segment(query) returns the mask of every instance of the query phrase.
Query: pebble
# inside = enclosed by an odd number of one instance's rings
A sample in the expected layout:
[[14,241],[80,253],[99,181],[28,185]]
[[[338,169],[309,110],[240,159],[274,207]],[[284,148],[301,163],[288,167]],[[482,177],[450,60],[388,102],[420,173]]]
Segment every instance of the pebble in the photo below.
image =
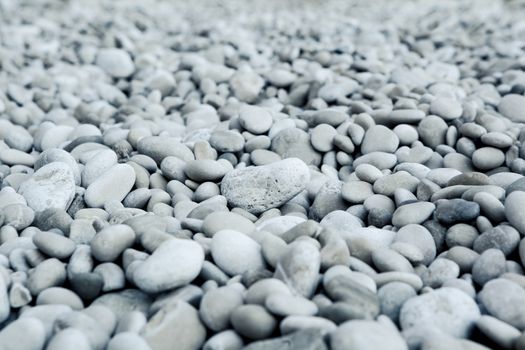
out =
[[430,112],[442,118],[447,121],[456,119],[462,116],[463,110],[461,104],[457,101],[453,99],[444,97],[438,97],[430,103]]
[[317,314],[318,308],[316,304],[307,299],[303,297],[297,296],[292,296],[286,293],[282,294],[275,293],[277,294],[272,294],[267,297],[265,302],[265,306],[269,311],[275,315],[283,317],[290,316],[312,316]]
[[467,338],[470,333],[473,329],[476,321],[480,318],[480,311],[475,301],[466,294],[459,290],[452,288],[441,288],[430,292],[410,299],[402,306],[399,317],[401,328],[405,330],[415,327],[426,326],[434,327],[446,334],[461,338]]
[[203,295],[199,308],[199,315],[204,324],[210,329],[216,332],[226,330],[230,324],[230,318],[235,309],[243,304],[243,296],[239,291],[232,287],[226,286],[211,290]]
[[230,321],[235,330],[241,335],[247,338],[257,340],[266,338],[272,334],[277,325],[276,319],[261,306],[257,305],[242,305],[233,311]]
[[138,265],[133,271],[132,278],[137,287],[146,292],[153,293],[164,291],[185,285],[189,283],[199,275],[204,261],[204,253],[202,247],[197,243],[190,240],[173,238],[162,242],[155,250],[152,255]]
[[31,350],[38,350],[43,349],[46,341],[46,336],[44,326],[40,320],[30,317],[21,318],[9,324],[0,331],[0,342],[3,348],[10,350],[10,349]]
[[363,140],[361,144],[361,150],[362,154],[366,154],[374,152],[382,152],[393,153],[397,150],[399,143],[399,139],[393,131],[382,125],[376,125],[366,130]]
[[59,259],[65,259],[71,256],[75,250],[76,246],[75,242],[68,238],[51,232],[37,232],[32,238],[33,242],[38,249],[47,255]]
[[505,349],[513,349],[514,345],[516,341],[520,336],[521,332],[508,324],[488,315],[484,315],[476,322],[476,326],[481,332],[495,343]]
[[73,200],[75,192],[75,184],[74,175],[69,166],[61,162],[52,162],[40,168],[26,181],[21,184],[18,191],[26,200],[29,207],[36,211],[43,211],[50,208],[67,209]]
[[116,78],[125,78],[131,75],[135,70],[135,66],[129,54],[125,51],[121,49],[111,48],[105,48],[98,51],[96,58],[96,64],[108,74]]
[[525,234],[525,219],[522,214],[522,209],[525,202],[525,191],[515,191],[509,194],[508,194],[505,200],[505,213],[506,217],[510,224],[522,234]]
[[225,229],[214,234],[211,243],[211,254],[216,265],[223,271],[231,276],[242,274],[249,271],[255,271],[264,269],[265,264],[260,245],[246,234],[233,230]]
[[[100,208],[110,201],[114,201],[121,202],[131,190],[135,182],[136,177],[133,168],[126,164],[116,164],[104,173],[89,185],[85,192],[84,199],[87,205],[92,208]],[[118,182],[114,180],[118,178]]]
[[135,234],[129,226],[120,224],[118,225],[114,225],[108,226],[99,231],[90,242],[91,252],[93,256],[99,261],[104,262],[113,261],[117,259],[124,250],[131,247],[135,241]]
[[392,219],[392,224],[397,227],[402,227],[411,224],[421,224],[427,220],[433,214],[436,207],[433,203],[425,202],[417,202],[415,203],[409,203],[398,207],[393,214]]
[[151,350],[151,348],[145,340],[141,337],[135,333],[131,332],[123,332],[114,336],[109,342],[106,349],[109,350],[123,350],[132,348],[138,350]]
[[272,208],[278,207],[292,198],[303,190],[310,177],[308,168],[300,159],[294,158],[289,158],[281,161],[262,166],[250,167],[243,169],[237,169],[228,173],[223,179],[221,183],[221,191],[228,201],[231,206],[245,209],[251,213],[258,214]]
[[500,150],[496,148],[492,147],[483,147],[477,149],[472,155],[472,161],[474,165],[478,169],[486,171],[496,168],[502,165],[505,161],[505,154]]
[[486,283],[478,294],[478,299],[481,305],[486,309],[489,314],[502,321],[522,331],[525,329],[525,320],[523,311],[523,300],[525,300],[525,291],[517,284],[509,280],[500,278],[496,278]]
[[409,285],[405,283],[399,282],[393,282],[383,285],[378,291],[378,296],[380,303],[380,311],[382,315],[385,315],[390,318],[393,322],[397,323],[399,319],[399,315],[401,308],[407,300],[411,299],[417,295],[415,290]]
[[514,94],[509,94],[502,97],[498,105],[498,111],[504,116],[510,120],[517,123],[521,123],[525,122],[525,115],[523,112],[522,107],[525,102],[525,97],[520,95]]
[[479,215],[480,211],[479,204],[461,199],[451,199],[437,202],[435,214],[436,218],[442,223],[447,224],[453,224],[463,222],[468,222],[474,219]]
[[173,348],[173,344],[177,344],[177,348],[183,350],[188,350],[199,349],[203,344],[206,338],[206,330],[204,326],[201,322],[197,311],[193,306],[183,301],[175,301],[156,313],[151,318],[141,331],[140,335],[144,338],[151,349],[166,350]]
[[349,349],[364,350],[377,350],[387,348],[394,350],[408,350],[407,345],[397,330],[393,329],[378,322],[369,320],[351,320],[340,325],[336,331],[331,334],[330,339],[330,345],[332,349],[337,350]]
[[472,267],[472,278],[477,284],[482,286],[489,281],[493,279],[497,278],[506,272],[506,264],[505,255],[498,249],[491,248],[482,252],[478,259],[477,259]]

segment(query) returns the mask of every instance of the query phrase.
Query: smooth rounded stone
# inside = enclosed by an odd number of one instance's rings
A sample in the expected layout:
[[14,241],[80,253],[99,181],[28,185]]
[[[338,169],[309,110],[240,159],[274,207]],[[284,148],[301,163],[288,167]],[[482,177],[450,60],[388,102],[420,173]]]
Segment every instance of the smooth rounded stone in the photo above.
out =
[[512,145],[514,141],[512,137],[502,132],[498,132],[496,131],[494,132],[490,132],[481,136],[481,139],[482,143],[488,146],[491,146],[504,149],[509,147],[512,146]]
[[349,231],[355,228],[359,228],[363,226],[361,221],[355,216],[345,211],[339,210],[335,210],[326,215],[319,223],[323,227],[328,229],[337,230]]
[[476,323],[476,327],[487,337],[495,343],[505,349],[514,349],[514,345],[517,339],[520,337],[521,333],[519,330],[506,323],[501,321],[496,318],[487,315],[483,315]]
[[18,319],[7,325],[0,332],[0,343],[3,349],[9,350],[13,349],[22,350],[42,350],[46,341],[46,335],[43,323],[38,319],[30,317]]
[[173,238],[162,242],[155,250],[152,255],[142,262],[137,265],[132,274],[132,280],[139,289],[149,293],[155,293],[164,291],[185,285],[189,283],[199,275],[204,261],[204,252],[202,247],[197,243],[190,240]]
[[337,180],[328,180],[322,184],[320,188],[312,195],[315,196],[313,203],[312,203],[308,212],[308,217],[313,220],[320,221],[327,215],[332,212],[347,209],[348,206],[341,196],[341,191],[342,183]]
[[151,350],[151,348],[148,344],[142,337],[135,333],[131,332],[123,332],[114,336],[109,342],[105,350],[124,350],[132,348],[138,350]]
[[510,255],[515,250],[519,243],[520,237],[518,231],[511,226],[507,225],[499,225],[490,230],[483,232],[474,242],[473,248],[476,252],[481,253],[487,249],[494,248],[502,251],[505,256]]
[[392,217],[392,224],[397,227],[402,227],[411,224],[421,224],[424,222],[433,214],[436,207],[433,203],[427,202],[416,202],[414,203],[409,203],[401,206],[397,208]]
[[254,102],[262,89],[265,83],[264,79],[259,75],[251,70],[245,69],[247,70],[237,70],[232,76],[229,81],[235,97],[241,101],[249,103]]
[[423,164],[427,163],[431,159],[433,155],[433,151],[432,149],[421,144],[417,144],[410,148],[407,146],[400,147],[395,153],[398,159],[399,163],[410,163]]
[[454,261],[459,266],[461,273],[470,272],[474,263],[478,259],[479,255],[478,253],[466,247],[458,246],[454,246],[448,250],[445,257],[450,260]]
[[506,188],[506,195],[509,196],[512,192],[519,191],[525,191],[525,177],[520,177],[509,183]]
[[248,105],[242,105],[239,110],[239,121],[242,127],[246,130],[252,133],[257,135],[265,133],[270,129],[273,123],[273,119],[271,114],[265,109],[261,107]]
[[307,220],[303,217],[291,215],[286,215],[284,216],[280,216],[272,217],[268,219],[262,220],[256,223],[257,230],[261,231],[265,231],[280,237],[288,231]]
[[206,160],[191,160],[187,162],[184,171],[187,176],[191,179],[198,182],[203,182],[210,181],[214,182],[218,181],[223,178],[228,171],[233,169],[230,163],[226,161],[221,160],[217,161],[204,159]]
[[294,333],[299,331],[310,330],[314,330],[322,335],[329,334],[337,329],[337,325],[332,321],[322,317],[314,316],[288,316],[282,320],[280,324],[280,328],[281,334],[289,334]]
[[64,329],[73,328],[80,330],[86,337],[92,349],[97,350],[103,350],[109,339],[109,334],[113,330],[106,330],[104,326],[111,326],[103,319],[94,319],[89,313],[82,311],[71,311],[73,312],[66,313],[59,316],[54,325],[54,329],[57,333]]
[[505,212],[505,208],[498,198],[487,192],[480,192],[475,194],[472,200],[480,205],[481,212],[487,216],[490,220],[496,223],[504,221],[506,219]]
[[326,293],[335,303],[321,308],[320,312],[323,317],[330,319],[337,323],[350,319],[373,319],[379,314],[380,310],[379,300],[375,292],[371,290],[367,287],[351,278],[347,278],[343,275],[337,275],[323,282]]
[[358,178],[363,181],[373,184],[375,181],[383,176],[383,173],[379,169],[372,165],[364,163],[357,166],[355,166],[355,173]]
[[3,216],[2,220],[4,225],[8,225],[19,231],[23,230],[27,227],[33,222],[35,215],[33,210],[24,204],[10,204],[3,207]]
[[151,191],[146,188],[138,188],[132,191],[124,198],[123,203],[124,207],[129,208],[144,208],[147,204],[152,195]]
[[96,266],[93,272],[102,276],[103,284],[102,291],[105,292],[116,290],[124,288],[126,282],[124,272],[120,266],[116,264],[112,263],[103,263]]
[[160,166],[161,171],[163,176],[170,180],[174,180],[185,181],[186,179],[186,175],[185,171],[186,163],[185,161],[177,157],[173,156],[167,156],[161,161]]
[[397,149],[399,145],[399,138],[393,131],[386,127],[382,125],[376,125],[366,130],[363,140],[361,144],[361,150],[362,154],[366,154],[374,152],[381,152],[394,153]]
[[36,161],[34,156],[26,153],[19,150],[7,148],[0,148],[0,161],[7,165],[23,165],[32,167]]
[[242,274],[249,271],[264,269],[265,264],[260,245],[246,234],[233,230],[226,229],[218,232],[213,236],[211,243],[211,254],[214,261],[220,269],[232,276]]
[[140,139],[137,145],[137,149],[139,153],[150,157],[160,164],[164,158],[171,156],[177,157],[186,162],[195,159],[192,151],[186,146],[180,142],[177,138],[165,136],[149,136]]
[[395,271],[408,272],[413,272],[413,268],[410,262],[403,256],[397,252],[391,249],[385,248],[380,248],[374,251],[373,251],[371,255],[372,261],[377,269],[381,272]]
[[226,286],[211,290],[206,292],[202,298],[199,308],[199,314],[202,321],[208,328],[215,332],[223,331],[229,327],[230,323],[230,318],[235,309],[239,307],[243,304],[243,295],[237,290],[235,288]]
[[423,273],[421,277],[423,281],[424,285],[428,286],[432,288],[439,288],[447,280],[456,278],[459,276],[460,270],[459,266],[453,261],[448,259],[442,258],[436,258]]
[[387,114],[385,120],[379,120],[375,117],[376,123],[381,124],[389,125],[408,124],[415,124],[421,121],[425,116],[425,112],[417,109],[396,109]]
[[152,298],[147,294],[137,289],[125,289],[121,291],[103,294],[94,300],[91,305],[101,305],[105,306],[111,310],[118,320],[122,320],[129,312],[139,312],[144,315],[148,314],[148,309],[152,312],[156,312],[152,306]]
[[129,248],[134,244],[136,236],[133,230],[129,226],[121,224],[116,225],[108,225],[96,234],[90,243],[92,256],[99,261],[104,262],[112,261],[116,260],[125,249]]
[[489,281],[493,279],[497,278],[506,272],[505,256],[500,250],[491,248],[484,251],[478,258],[475,262],[472,267],[472,278],[478,285],[482,286]]
[[225,330],[210,337],[204,344],[202,348],[204,350],[239,350],[243,349],[244,343],[242,338],[235,331],[231,330]]
[[483,147],[476,150],[472,155],[472,159],[474,166],[479,169],[484,171],[489,170],[496,168],[500,166],[504,163],[505,159],[505,154],[500,150],[496,148],[492,147]]
[[373,187],[373,191],[378,194],[382,194],[386,196],[393,196],[397,188],[402,188],[406,189],[411,192],[415,192],[416,188],[419,183],[419,179],[413,176],[409,173],[405,171],[399,171],[392,174],[386,175],[375,181]]
[[505,202],[505,211],[506,217],[510,224],[522,234],[525,234],[525,217],[522,210],[525,205],[525,191],[517,190],[519,191],[514,191],[507,195]]
[[317,247],[308,241],[302,240],[298,240],[288,245],[287,249],[280,259],[276,267],[274,277],[281,280],[294,292],[305,297],[310,298],[313,294],[317,286],[321,261],[320,253]]
[[299,158],[308,165],[312,165],[319,166],[321,162],[321,155],[312,147],[309,134],[299,128],[286,128],[275,135],[272,139],[271,150],[279,155],[284,159],[287,158]]
[[525,291],[520,285],[507,279],[497,278],[486,283],[478,294],[478,300],[488,313],[498,319],[522,331],[525,329],[525,315],[524,311]]
[[224,153],[228,152],[232,152],[232,153],[241,151],[244,147],[245,141],[243,137],[240,133],[230,130],[217,130],[212,133],[209,142],[212,147],[219,152]]
[[465,199],[451,199],[449,200],[437,201],[436,206],[435,216],[441,223],[448,224],[453,224],[463,222],[468,222],[474,219],[478,216],[480,212],[480,208],[478,204],[474,202],[463,200]]
[[470,172],[466,173],[462,173],[457,175],[453,177],[447,182],[446,186],[463,185],[491,185],[492,181],[489,176],[485,174],[477,172]]
[[71,169],[74,175],[75,182],[78,186],[81,182],[81,175],[79,167],[75,159],[67,152],[61,149],[56,148],[52,148],[46,150],[42,152],[36,160],[34,166],[35,171],[39,169],[44,166],[53,162],[62,162],[68,165]]
[[36,300],[36,305],[58,304],[70,306],[73,310],[80,310],[84,308],[84,304],[78,295],[68,289],[60,287],[51,287],[42,291],[38,296]]
[[305,298],[300,296],[293,296],[286,293],[283,294],[279,293],[271,294],[266,298],[265,305],[266,309],[275,315],[283,317],[294,315],[297,316],[312,316],[317,314],[318,308],[316,304]]
[[359,165],[366,164],[372,165],[380,170],[389,169],[393,168],[397,163],[397,158],[394,154],[383,152],[372,152],[361,156],[354,160],[353,165],[356,169]]
[[416,296],[417,294],[413,287],[405,283],[399,282],[392,282],[384,285],[379,289],[377,294],[380,302],[380,313],[390,318],[393,322],[397,323],[399,318],[399,314],[402,307],[406,301]]
[[326,124],[319,124],[311,130],[311,134],[310,135],[311,139],[311,143],[314,149],[320,152],[327,152],[333,149],[333,142],[334,138],[337,134],[336,130],[333,126]]
[[430,264],[434,259],[436,255],[436,244],[430,232],[424,226],[416,224],[409,224],[399,229],[399,230],[395,236],[394,242],[398,243],[398,242],[411,244],[417,247],[423,253],[424,257],[423,264],[426,265]]
[[124,78],[128,77],[133,74],[135,70],[135,66],[129,54],[125,51],[121,49],[113,48],[103,48],[98,51],[96,58],[96,65],[102,69],[108,74],[116,78]]
[[72,255],[76,247],[75,242],[68,238],[51,232],[44,232],[40,231],[35,234],[32,238],[33,242],[38,249],[47,255],[54,258],[63,259],[67,258]]
[[261,165],[265,165],[276,162],[282,160],[282,159],[279,155],[274,152],[262,149],[257,149],[250,153],[250,158],[253,164],[257,166]]
[[442,118],[447,121],[459,118],[462,115],[463,111],[462,107],[459,101],[451,98],[442,97],[438,97],[430,103],[430,112]]
[[402,306],[399,317],[402,330],[406,330],[418,326],[428,326],[436,328],[446,334],[460,338],[467,338],[473,329],[475,323],[481,316],[479,308],[475,301],[462,291],[454,288],[442,288],[420,295],[410,299]]
[[19,150],[23,152],[28,152],[32,149],[33,145],[33,138],[29,132],[24,128],[18,125],[14,125],[9,128],[4,138],[4,142],[10,147]]
[[419,248],[409,243],[399,242],[395,242],[390,245],[391,249],[397,252],[406,258],[411,264],[415,266],[421,264],[424,258],[423,254]]
[[265,278],[260,280],[259,280],[250,286],[247,291],[245,296],[245,300],[246,304],[253,304],[264,305],[267,298],[269,296],[272,294],[286,294],[291,295],[290,288],[282,281],[276,278]]
[[90,350],[91,346],[87,338],[82,331],[75,328],[66,328],[54,334],[47,345],[46,350],[60,350],[71,349],[73,348],[79,350]]
[[374,192],[370,183],[363,181],[350,181],[344,183],[341,189],[341,194],[344,199],[349,202],[356,204],[363,203],[366,199],[374,194]]
[[408,350],[408,346],[398,331],[393,328],[384,325],[378,322],[370,320],[351,320],[340,325],[337,330],[330,335],[330,349],[337,350],[353,349],[358,350],[379,350],[388,348],[394,350]]
[[253,214],[257,214],[276,207],[280,206],[292,198],[304,189],[310,178],[309,170],[305,163],[299,159],[295,158],[289,158],[281,161],[262,166],[252,167],[230,171],[223,179],[221,183],[221,192],[227,199],[229,204],[233,207],[239,207],[248,211]]
[[523,106],[525,103],[525,97],[520,95],[514,94],[507,94],[501,99],[498,105],[498,111],[504,116],[512,121],[517,123],[521,123],[525,122],[525,114],[523,110]]
[[257,340],[266,338],[273,333],[277,325],[277,320],[260,305],[242,305],[233,311],[230,321],[236,332],[247,338]]
[[447,123],[441,118],[433,115],[429,115],[431,116],[427,116],[419,123],[417,128],[420,140],[427,146],[433,149],[442,144],[445,144],[445,138],[448,127]]
[[350,268],[345,265],[335,265],[328,269],[325,273],[323,277],[323,284],[328,283],[330,279],[339,276],[343,276],[344,279],[347,279],[359,284],[367,288],[374,293],[377,293],[377,288],[373,279],[363,272],[359,272],[350,270]]
[[63,263],[59,260],[55,258],[50,258],[37,265],[34,269],[30,270],[27,282],[27,287],[30,291],[32,295],[37,295],[45,289],[56,286],[62,285],[66,279],[66,270]]
[[413,142],[418,140],[419,136],[416,128],[410,125],[404,124],[400,124],[396,126],[395,126],[393,130],[393,131],[397,136],[401,145],[411,145]]
[[234,230],[246,234],[250,234],[255,230],[255,226],[252,221],[239,214],[232,212],[215,212],[206,216],[203,222],[202,227],[202,231],[205,235],[209,237],[213,237],[216,233],[222,230]]
[[459,223],[452,226],[447,230],[445,240],[449,248],[450,247],[461,246],[469,248],[472,248],[474,242],[479,236],[477,229],[471,225]]
[[92,272],[80,272],[73,275],[69,276],[69,281],[74,291],[83,299],[87,300],[91,300],[97,297],[100,293],[102,289],[103,285],[103,278],[100,274]]
[[387,230],[380,229],[372,227],[365,227],[363,228],[357,228],[351,231],[345,231],[343,236],[349,247],[351,255],[367,263],[371,262],[371,255],[374,250],[384,247],[388,247],[393,242],[396,235],[394,232]]
[[121,202],[131,190],[135,182],[136,177],[133,168],[126,164],[116,164],[91,183],[84,194],[84,200],[89,207],[96,208],[102,208],[107,202],[114,201]]
[[74,174],[67,164],[60,162],[52,162],[40,168],[26,181],[21,184],[18,191],[26,200],[29,207],[36,211],[42,211],[49,208],[67,209],[71,203],[75,194],[75,185]]
[[86,188],[104,173],[113,167],[117,163],[118,159],[117,154],[113,151],[108,149],[97,152],[91,157],[85,165],[81,173],[82,185]]
[[144,338],[150,347],[155,350],[169,350],[173,349],[173,344],[177,344],[177,349],[186,350],[196,350],[200,348],[206,339],[206,329],[201,322],[197,310],[189,304],[183,301],[176,301],[163,308],[152,317],[141,331],[140,335]]

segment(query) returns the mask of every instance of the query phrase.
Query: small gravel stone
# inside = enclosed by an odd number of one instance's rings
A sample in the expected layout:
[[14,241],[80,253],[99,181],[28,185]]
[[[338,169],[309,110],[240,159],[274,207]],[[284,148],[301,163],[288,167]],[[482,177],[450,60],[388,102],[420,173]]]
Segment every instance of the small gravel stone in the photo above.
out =
[[480,318],[480,311],[475,301],[466,294],[456,289],[450,288],[442,288],[410,299],[402,306],[400,314],[400,323],[403,330],[426,325],[434,327],[443,332],[450,335],[461,338],[467,338],[474,326],[476,321]]
[[88,206],[94,208],[102,208],[107,202],[114,201],[121,202],[131,190],[135,182],[136,177],[135,172],[132,167],[126,164],[116,164],[91,183],[87,189],[84,196],[85,201]]
[[503,97],[499,102],[498,109],[501,114],[509,119],[514,122],[521,123],[525,122],[525,115],[523,112],[522,107],[525,102],[525,97],[520,95],[514,94],[508,94]]
[[74,175],[70,168],[65,163],[59,162],[54,162],[44,166],[36,171],[29,179],[21,184],[18,191],[26,200],[29,207],[36,211],[42,211],[49,208],[67,209],[72,202],[75,192],[75,184]]
[[239,120],[242,127],[248,131],[256,135],[266,133],[271,127],[273,123],[273,119],[271,114],[265,109],[260,107],[247,105],[242,105],[239,111]]
[[213,236],[211,244],[211,253],[214,261],[223,271],[232,276],[255,270],[264,270],[265,264],[260,245],[246,234],[233,230],[226,229],[218,232]]
[[30,317],[26,317],[17,320],[7,325],[0,333],[0,343],[4,349],[42,350],[45,344],[46,338],[45,329],[43,323],[38,319]]
[[308,167],[299,159],[295,158],[291,158],[263,166],[253,167],[231,171],[223,178],[221,185],[221,191],[227,199],[229,204],[234,207],[240,207],[252,213],[257,214],[272,208],[282,205],[303,190],[310,177]]
[[116,260],[121,253],[126,249],[132,246],[135,241],[135,234],[129,226],[120,224],[121,225],[113,225],[106,227],[96,234],[90,243],[92,255],[99,261],[104,262]]
[[497,278],[486,283],[478,294],[478,299],[483,307],[487,310],[488,313],[496,318],[513,326],[522,331],[525,329],[525,314],[523,308],[525,297],[525,291],[517,284],[507,279]]
[[361,150],[362,154],[366,154],[374,152],[381,152],[394,153],[398,147],[399,143],[399,139],[395,133],[391,130],[386,127],[381,125],[377,125],[372,127],[366,131],[363,140],[361,144]]
[[407,345],[399,333],[394,329],[375,321],[365,320],[353,320],[343,323],[330,337],[330,344],[332,349],[337,350],[349,349],[364,350],[376,350],[388,348],[394,350],[404,350],[408,349]]
[[32,238],[33,242],[38,249],[47,255],[54,258],[63,259],[70,257],[73,253],[76,247],[75,242],[68,238],[51,232],[37,232]]
[[515,191],[509,194],[508,194],[505,200],[505,211],[506,217],[510,224],[522,234],[525,234],[525,219],[522,213],[522,209],[525,204],[525,191]]
[[264,339],[272,334],[277,325],[277,320],[261,306],[257,305],[243,305],[234,310],[231,316],[231,324],[238,333],[247,338],[252,339]]
[[503,348],[508,349],[512,349],[516,341],[521,335],[520,331],[506,323],[503,322],[493,317],[487,315],[483,315],[476,323],[476,326],[481,332],[495,343]]
[[135,68],[134,64],[129,54],[125,51],[120,49],[112,48],[107,48],[99,50],[96,59],[96,64],[101,68],[107,73],[113,77],[118,78],[124,78],[130,76],[134,72]]
[[436,218],[442,223],[447,224],[452,224],[462,222],[466,222],[470,221],[474,219],[478,216],[480,212],[480,208],[478,204],[473,202],[468,201],[461,199],[450,199],[452,200],[439,201],[437,204],[435,214]]
[[186,285],[198,276],[201,270],[204,259],[204,254],[203,250],[199,244],[190,240],[180,239],[168,239],[159,245],[152,255],[134,269],[132,280],[140,289],[150,293],[154,293],[163,291]]

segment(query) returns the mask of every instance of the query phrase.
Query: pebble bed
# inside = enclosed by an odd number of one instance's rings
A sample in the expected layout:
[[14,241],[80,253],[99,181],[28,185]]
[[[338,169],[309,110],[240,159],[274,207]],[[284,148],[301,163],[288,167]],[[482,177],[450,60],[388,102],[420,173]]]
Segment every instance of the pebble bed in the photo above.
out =
[[0,0],[0,350],[385,350],[440,350],[525,349],[525,2],[513,0],[421,1],[300,1]]

